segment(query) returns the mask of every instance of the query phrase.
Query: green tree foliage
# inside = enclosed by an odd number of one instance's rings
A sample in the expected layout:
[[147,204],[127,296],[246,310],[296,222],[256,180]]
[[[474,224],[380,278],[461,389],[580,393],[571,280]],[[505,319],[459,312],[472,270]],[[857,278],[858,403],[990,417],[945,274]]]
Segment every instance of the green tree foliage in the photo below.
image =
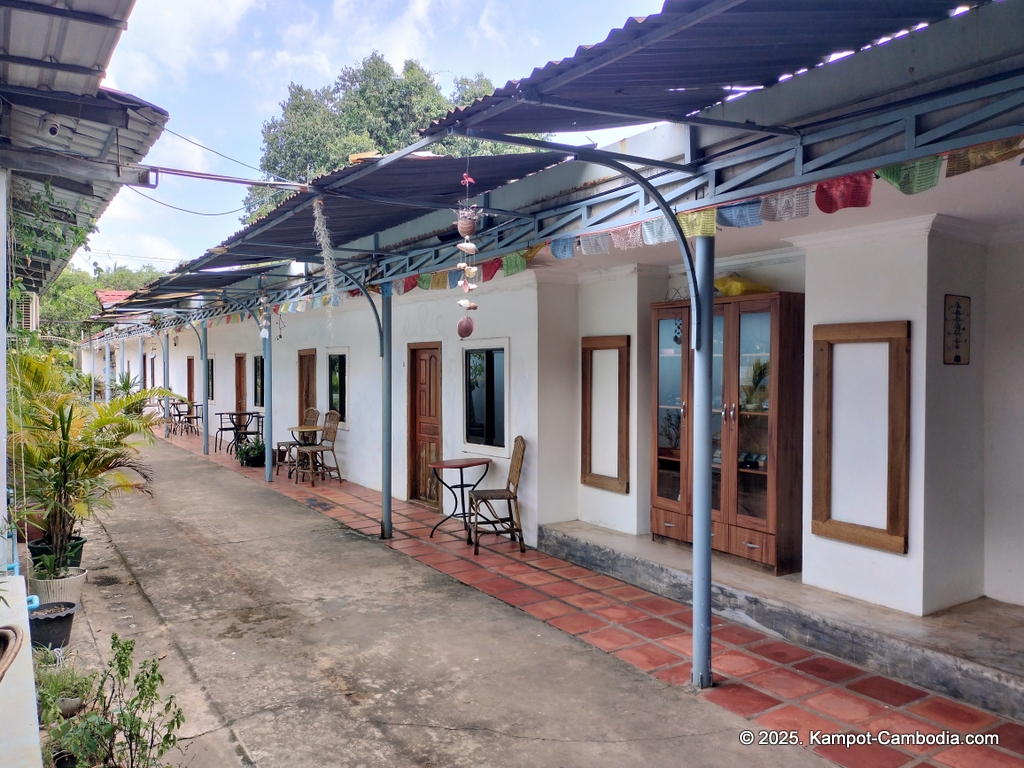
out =
[[[446,97],[434,75],[415,60],[407,60],[399,73],[379,53],[374,52],[357,66],[344,68],[332,86],[314,90],[295,84],[290,85],[288,98],[281,104],[281,115],[265,122],[263,128],[264,151],[260,166],[267,176],[305,182],[347,166],[350,154],[373,151],[386,154],[407,146],[419,138],[419,131],[455,107],[468,105],[494,91],[493,83],[480,72],[473,77],[456,77],[452,94]],[[460,156],[522,152],[521,148],[454,137],[437,144],[435,151]],[[264,215],[286,198],[288,193],[265,188],[252,187],[245,200],[246,212],[243,222],[248,223]]]

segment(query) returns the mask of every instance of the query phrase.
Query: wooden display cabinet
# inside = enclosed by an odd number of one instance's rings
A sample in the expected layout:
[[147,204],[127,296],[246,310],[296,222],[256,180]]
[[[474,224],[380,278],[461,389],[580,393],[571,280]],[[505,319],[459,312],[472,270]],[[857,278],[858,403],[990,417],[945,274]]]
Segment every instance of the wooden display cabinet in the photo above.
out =
[[[712,410],[712,548],[766,565],[779,576],[801,570],[803,401],[804,295],[796,293],[772,293],[714,299]],[[692,431],[688,412],[693,383],[693,356],[689,348],[690,305],[688,301],[653,303],[651,534],[692,542]]]

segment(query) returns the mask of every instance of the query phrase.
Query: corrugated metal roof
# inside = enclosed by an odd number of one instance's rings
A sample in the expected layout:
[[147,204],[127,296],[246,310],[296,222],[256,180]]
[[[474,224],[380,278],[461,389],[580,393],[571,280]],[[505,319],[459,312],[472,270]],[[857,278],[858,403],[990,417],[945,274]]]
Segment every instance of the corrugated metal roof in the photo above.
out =
[[[782,77],[824,62],[834,53],[859,50],[897,32],[948,18],[960,3],[955,0],[679,0],[667,0],[660,15],[629,19],[622,29],[613,30],[602,43],[579,47],[572,58],[547,63],[523,80],[513,81],[470,106],[454,109],[423,132],[430,136],[467,120],[476,128],[512,134],[594,130],[662,120],[678,120],[752,88],[773,86]],[[545,100],[580,106],[581,112],[524,102]],[[620,112],[615,116],[584,111],[588,110]],[[491,108],[498,113],[483,116]]]

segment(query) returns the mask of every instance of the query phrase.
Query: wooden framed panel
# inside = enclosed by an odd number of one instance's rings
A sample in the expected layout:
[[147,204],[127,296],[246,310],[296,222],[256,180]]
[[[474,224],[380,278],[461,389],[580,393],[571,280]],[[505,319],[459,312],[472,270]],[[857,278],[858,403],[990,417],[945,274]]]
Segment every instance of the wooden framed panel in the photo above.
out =
[[[630,395],[629,374],[630,336],[614,336],[586,337],[582,339],[582,398],[581,442],[582,448],[581,483],[614,492],[629,493],[629,411]],[[616,362],[614,374],[615,391],[611,406],[617,411],[614,415],[614,434],[616,442],[614,454],[615,474],[610,473],[612,467],[597,467],[609,470],[603,474],[594,470],[594,439],[607,439],[595,430],[594,416],[607,418],[600,404],[595,414],[595,398],[603,402],[608,396],[610,388],[607,381],[595,376],[595,366],[594,353],[603,351],[616,352]]]
[[691,441],[688,415],[690,354],[688,345],[689,309],[681,307],[654,310],[652,320],[652,381],[651,486],[652,506],[683,514],[689,505],[691,474],[689,456]]
[[[816,325],[813,330],[812,533],[846,542],[905,555],[908,545],[909,499],[909,481],[910,321]],[[845,344],[872,344],[887,344],[887,409],[885,507],[886,524],[884,528],[833,519],[833,391],[834,346]]]
[[443,459],[441,380],[441,342],[422,342],[408,344],[408,378],[407,395],[408,443],[407,458],[408,488],[407,497],[411,500],[420,500],[436,506],[441,512],[443,500],[438,492],[438,483],[428,464]]

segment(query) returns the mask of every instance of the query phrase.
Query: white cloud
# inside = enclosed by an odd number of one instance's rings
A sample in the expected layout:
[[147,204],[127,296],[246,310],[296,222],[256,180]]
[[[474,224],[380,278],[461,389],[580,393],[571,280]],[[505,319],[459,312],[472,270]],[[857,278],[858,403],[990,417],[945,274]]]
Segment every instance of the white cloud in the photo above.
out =
[[[217,163],[217,158],[209,152],[173,134],[165,132],[148,155],[145,162],[149,164],[201,172],[213,172]],[[202,144],[206,144],[200,139],[193,136],[187,138]]]

